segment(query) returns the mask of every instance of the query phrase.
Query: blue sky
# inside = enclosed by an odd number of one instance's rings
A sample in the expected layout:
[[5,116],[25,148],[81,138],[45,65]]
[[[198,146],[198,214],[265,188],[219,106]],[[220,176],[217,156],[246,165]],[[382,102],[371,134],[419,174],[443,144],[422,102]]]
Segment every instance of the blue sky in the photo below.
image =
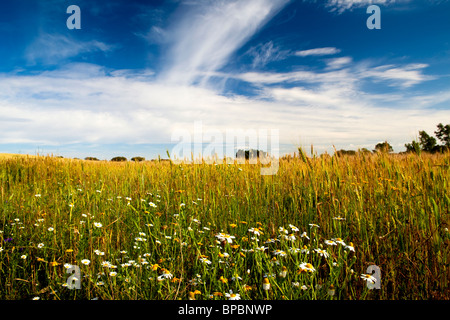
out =
[[[202,132],[224,137],[233,130],[252,130],[256,132],[278,132],[278,154],[294,152],[300,145],[308,150],[311,144],[318,153],[342,149],[374,148],[377,143],[387,140],[396,152],[405,151],[404,145],[417,137],[420,129],[432,134],[438,123],[450,124],[450,1],[428,0],[297,0],[221,0],[152,1],[92,0],[18,0],[2,3],[0,15],[0,152],[54,154],[71,157],[95,156],[104,160],[116,156],[153,158],[173,151],[179,140],[178,133],[189,133],[194,142],[194,129],[201,122]],[[65,11],[69,5],[79,5],[81,12],[81,29],[67,29],[66,22],[70,15]],[[381,29],[367,29],[366,22],[370,15],[365,11],[373,3],[381,8]],[[213,145],[206,133],[202,143]],[[219,142],[214,151],[225,150]]]

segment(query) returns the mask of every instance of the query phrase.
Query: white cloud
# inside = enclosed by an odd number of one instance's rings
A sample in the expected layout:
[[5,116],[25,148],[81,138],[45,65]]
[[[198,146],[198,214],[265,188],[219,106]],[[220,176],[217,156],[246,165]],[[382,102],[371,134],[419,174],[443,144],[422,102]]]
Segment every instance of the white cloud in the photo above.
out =
[[245,53],[248,55],[253,57],[253,61],[252,64],[253,68],[262,67],[273,61],[277,61],[285,59],[292,54],[291,53],[290,50],[282,50],[275,45],[272,40],[268,42],[251,48]]
[[43,33],[33,42],[30,45],[26,50],[25,56],[29,64],[33,64],[40,63],[48,65],[56,65],[68,58],[75,57],[81,54],[96,52],[100,51],[103,52],[107,52],[113,49],[113,46],[104,43],[96,40],[86,41],[78,41],[64,35]]
[[375,81],[390,81],[390,85],[399,85],[402,87],[406,88],[422,82],[435,79],[434,77],[425,75],[420,71],[429,66],[425,64],[407,64],[409,65],[402,66],[386,65],[380,66],[367,70],[362,73],[362,77],[371,77],[375,79]]
[[167,35],[171,41],[171,46],[167,55],[170,67],[163,73],[162,78],[169,82],[176,83],[190,84],[198,81],[200,76],[219,70],[228,60],[233,53],[238,49],[263,25],[289,1],[285,0],[236,0],[234,1],[218,1],[205,6],[203,1],[201,6],[195,5],[184,13],[179,22],[171,29],[167,31]]
[[354,8],[367,7],[371,5],[389,5],[400,2],[408,2],[411,0],[328,0],[326,7],[330,8],[330,12],[336,12],[340,14],[346,11],[354,9]]
[[315,56],[332,55],[336,54],[340,52],[340,49],[339,49],[332,47],[326,47],[322,48],[318,48],[306,50],[298,51],[294,54],[301,57],[312,56],[310,55]]
[[[324,72],[303,71],[281,74],[249,73],[238,76],[262,87],[260,94],[254,97],[234,96],[223,96],[219,92],[197,86],[165,83],[153,78],[136,75],[127,70],[109,73],[99,66],[83,64],[74,64],[60,70],[43,72],[32,76],[6,74],[0,75],[0,119],[9,119],[2,122],[2,133],[0,143],[29,143],[53,145],[123,143],[128,144],[169,143],[175,129],[192,129],[195,121],[202,121],[205,131],[209,129],[224,132],[229,128],[252,129],[280,129],[280,144],[291,145],[293,149],[300,144],[307,145],[311,144],[332,152],[332,144],[346,148],[351,144],[361,146],[382,141],[386,139],[401,150],[402,143],[410,142],[412,135],[419,130],[431,128],[448,116],[448,110],[429,110],[434,103],[450,102],[450,95],[412,95],[407,91],[389,95],[366,93],[358,86],[362,79],[378,79],[393,78],[396,82],[420,81],[424,77],[420,72],[425,65],[387,66],[368,68],[366,75],[347,69]],[[315,85],[311,87],[298,85],[288,88],[283,86],[283,81],[300,80]],[[408,72],[419,72],[418,79]],[[402,74],[397,71],[387,72],[389,70],[403,70],[407,74]]]
[[341,58],[336,58],[327,60],[327,69],[339,69],[345,66],[350,64],[352,62],[352,58],[350,57],[339,57]]

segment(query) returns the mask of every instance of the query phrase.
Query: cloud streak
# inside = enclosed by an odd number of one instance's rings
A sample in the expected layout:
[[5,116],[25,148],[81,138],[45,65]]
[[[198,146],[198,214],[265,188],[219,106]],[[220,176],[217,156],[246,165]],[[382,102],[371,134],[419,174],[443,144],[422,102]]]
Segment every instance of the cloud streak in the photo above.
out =
[[289,2],[286,0],[237,0],[233,1],[219,1],[213,2],[208,6],[194,4],[191,9],[181,8],[185,11],[179,22],[166,32],[171,46],[168,50],[168,67],[160,77],[169,83],[190,84],[208,79],[204,75],[217,71],[227,63],[231,55],[238,49],[252,36],[275,14]]
[[64,35],[56,34],[43,33],[27,48],[25,56],[29,64],[35,64],[56,65],[70,58],[85,54],[97,52],[106,52],[111,51],[114,47],[105,43],[96,40],[86,41],[78,41]]
[[325,47],[323,48],[319,48],[304,50],[295,52],[295,55],[298,56],[302,57],[311,56],[317,56],[332,55],[336,54],[340,52],[340,49],[339,49],[332,47]]

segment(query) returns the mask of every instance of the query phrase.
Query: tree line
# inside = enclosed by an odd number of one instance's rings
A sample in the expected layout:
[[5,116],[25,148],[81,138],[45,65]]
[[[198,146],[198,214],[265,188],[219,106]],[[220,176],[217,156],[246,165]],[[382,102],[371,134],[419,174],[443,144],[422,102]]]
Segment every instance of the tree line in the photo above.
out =
[[[445,127],[442,123],[438,123],[436,132],[434,130],[435,137],[430,136],[425,130],[419,131],[419,136],[418,141],[414,140],[410,143],[405,143],[406,153],[415,153],[419,154],[422,152],[437,153],[441,153],[450,150],[450,124],[445,125]],[[374,150],[371,150],[375,153],[377,152],[381,152],[388,153],[393,152],[392,146],[386,141],[377,144]],[[365,153],[371,153],[371,151],[365,148],[356,151],[352,150],[343,150],[343,149],[336,151],[336,155],[354,155],[358,152]],[[439,140],[441,144],[438,144],[438,140]]]

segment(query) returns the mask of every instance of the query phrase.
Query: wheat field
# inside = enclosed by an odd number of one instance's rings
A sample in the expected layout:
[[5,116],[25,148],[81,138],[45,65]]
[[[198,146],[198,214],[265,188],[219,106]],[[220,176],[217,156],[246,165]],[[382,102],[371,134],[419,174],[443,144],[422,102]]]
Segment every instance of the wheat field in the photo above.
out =
[[[396,155],[379,153],[336,157],[308,157],[304,155],[279,159],[279,171],[273,176],[260,176],[260,164],[177,164],[166,161],[123,162],[87,161],[41,156],[0,156],[0,299],[15,300],[27,299],[58,300],[96,299],[207,300],[284,300],[311,299],[364,300],[449,299],[450,259],[449,211],[450,203],[449,154]],[[369,274],[368,268],[380,270],[380,274]]]

